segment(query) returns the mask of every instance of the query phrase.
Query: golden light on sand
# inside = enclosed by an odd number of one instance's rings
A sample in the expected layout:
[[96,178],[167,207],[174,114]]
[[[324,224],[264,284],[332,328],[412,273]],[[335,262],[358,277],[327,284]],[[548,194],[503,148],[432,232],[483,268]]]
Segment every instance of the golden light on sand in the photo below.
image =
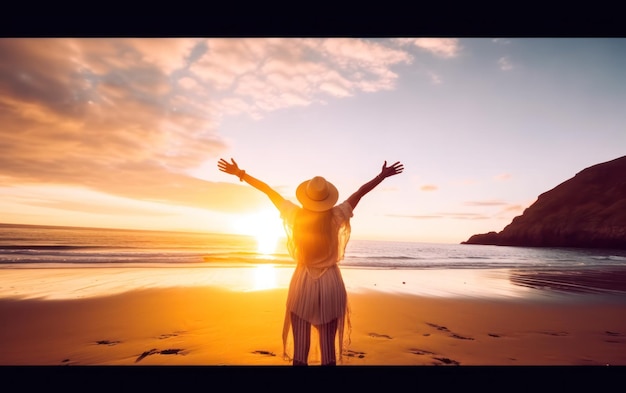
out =
[[244,235],[254,236],[257,243],[257,252],[261,254],[267,255],[275,253],[279,240],[284,239],[285,234],[279,214],[276,210],[267,209],[253,214],[242,216],[234,222],[234,228],[237,233]]
[[272,265],[258,265],[255,270],[254,277],[254,290],[272,289],[277,287],[276,278],[276,268]]

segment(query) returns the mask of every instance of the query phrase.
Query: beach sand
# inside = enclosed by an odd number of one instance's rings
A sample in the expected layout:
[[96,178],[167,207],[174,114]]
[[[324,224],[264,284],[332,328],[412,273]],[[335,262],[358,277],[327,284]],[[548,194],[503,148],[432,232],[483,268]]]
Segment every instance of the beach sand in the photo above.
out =
[[[196,269],[192,268],[111,268],[4,269],[0,271],[0,346],[0,365],[17,366],[105,365],[118,366],[290,366],[282,357],[281,333],[290,268],[276,269],[264,288],[259,283],[259,268]],[[448,271],[343,269],[351,310],[351,342],[344,353],[343,366],[607,366],[626,366],[626,300],[623,294],[558,294],[553,291],[521,286],[500,271],[460,272]],[[310,365],[319,364],[319,351],[312,347]],[[233,282],[230,289],[223,282]]]

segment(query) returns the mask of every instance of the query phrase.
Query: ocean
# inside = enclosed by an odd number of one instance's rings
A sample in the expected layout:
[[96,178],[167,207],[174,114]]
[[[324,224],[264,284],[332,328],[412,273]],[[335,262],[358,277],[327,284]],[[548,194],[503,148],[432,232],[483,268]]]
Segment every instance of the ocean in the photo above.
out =
[[[255,238],[241,235],[116,229],[0,224],[0,268],[33,267],[40,264],[47,266],[94,266],[113,265],[152,266],[198,264],[207,265],[232,265],[270,263],[280,265],[293,263],[284,246],[284,241],[277,242],[277,251],[270,253],[259,253]],[[342,266],[389,269],[490,269],[593,268],[626,268],[626,250],[615,250],[572,248],[541,248],[384,241],[350,239]]]
[[[274,253],[259,253],[256,239],[249,236],[201,233],[44,226],[0,224],[0,275],[7,280],[25,269],[129,267],[139,276],[141,268],[186,267],[289,267],[294,265],[282,240]],[[397,277],[397,288],[405,288],[402,272],[422,269],[422,283],[413,287],[423,291],[430,276],[426,271],[445,273],[443,281],[451,280],[462,272],[461,284],[466,284],[469,277],[475,277],[483,271],[490,277],[505,277],[506,282],[518,288],[531,288],[543,290],[626,295],[626,250],[613,250],[570,248],[540,248],[361,240],[351,238],[346,250],[345,259],[340,263],[342,268],[362,270],[384,269],[387,277]],[[476,292],[495,289],[476,281]],[[203,276],[201,284],[218,279],[217,275]],[[0,290],[13,291],[12,286],[0,284]],[[288,277],[286,272],[282,286],[287,285]]]

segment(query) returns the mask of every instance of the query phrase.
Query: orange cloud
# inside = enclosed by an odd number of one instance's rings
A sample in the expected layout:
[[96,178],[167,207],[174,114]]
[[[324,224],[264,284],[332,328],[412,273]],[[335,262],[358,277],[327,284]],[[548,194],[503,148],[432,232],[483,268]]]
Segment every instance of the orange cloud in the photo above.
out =
[[463,220],[477,220],[490,219],[491,217],[481,214],[459,212],[461,213],[441,213],[430,215],[394,215],[390,214],[385,216],[393,217],[406,218],[421,220],[428,219],[438,219],[447,218]]
[[511,215],[511,213],[515,214],[520,213],[520,214],[527,208],[521,205],[508,205],[500,211],[495,214],[494,216],[498,218],[509,218]]
[[391,214],[387,214],[384,216],[391,217],[405,218],[421,220],[426,219],[436,219],[443,218],[443,216],[441,215],[405,215]]
[[508,173],[504,173],[494,176],[494,179],[498,181],[504,181],[508,180],[512,178],[512,175]]
[[507,203],[502,201],[494,200],[490,200],[486,201],[469,201],[464,203],[465,205],[470,206],[497,206],[506,205]]
[[412,61],[411,55],[395,46],[375,40],[351,39],[231,39],[41,38],[1,38],[0,43],[0,125],[0,184],[54,184],[85,187],[112,195],[226,211],[240,210],[242,205],[252,209],[267,201],[252,188],[225,183],[211,183],[185,174],[214,158],[227,147],[227,142],[217,131],[223,115],[247,113],[259,117],[268,112],[282,108],[322,103],[327,99],[393,88],[397,77],[391,66]]
[[456,213],[442,213],[446,218],[450,218],[464,220],[477,220],[490,219],[491,217],[483,214],[471,213],[460,212]]

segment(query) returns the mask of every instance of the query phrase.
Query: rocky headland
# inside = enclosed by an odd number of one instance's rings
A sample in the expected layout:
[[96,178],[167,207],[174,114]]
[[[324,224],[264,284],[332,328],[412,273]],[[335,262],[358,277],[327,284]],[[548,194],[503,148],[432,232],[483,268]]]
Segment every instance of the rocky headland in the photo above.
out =
[[613,160],[591,166],[579,172],[572,178],[539,196],[537,200],[500,232],[491,232],[473,235],[461,244],[473,244],[534,247],[570,247],[626,249],[626,155]]

